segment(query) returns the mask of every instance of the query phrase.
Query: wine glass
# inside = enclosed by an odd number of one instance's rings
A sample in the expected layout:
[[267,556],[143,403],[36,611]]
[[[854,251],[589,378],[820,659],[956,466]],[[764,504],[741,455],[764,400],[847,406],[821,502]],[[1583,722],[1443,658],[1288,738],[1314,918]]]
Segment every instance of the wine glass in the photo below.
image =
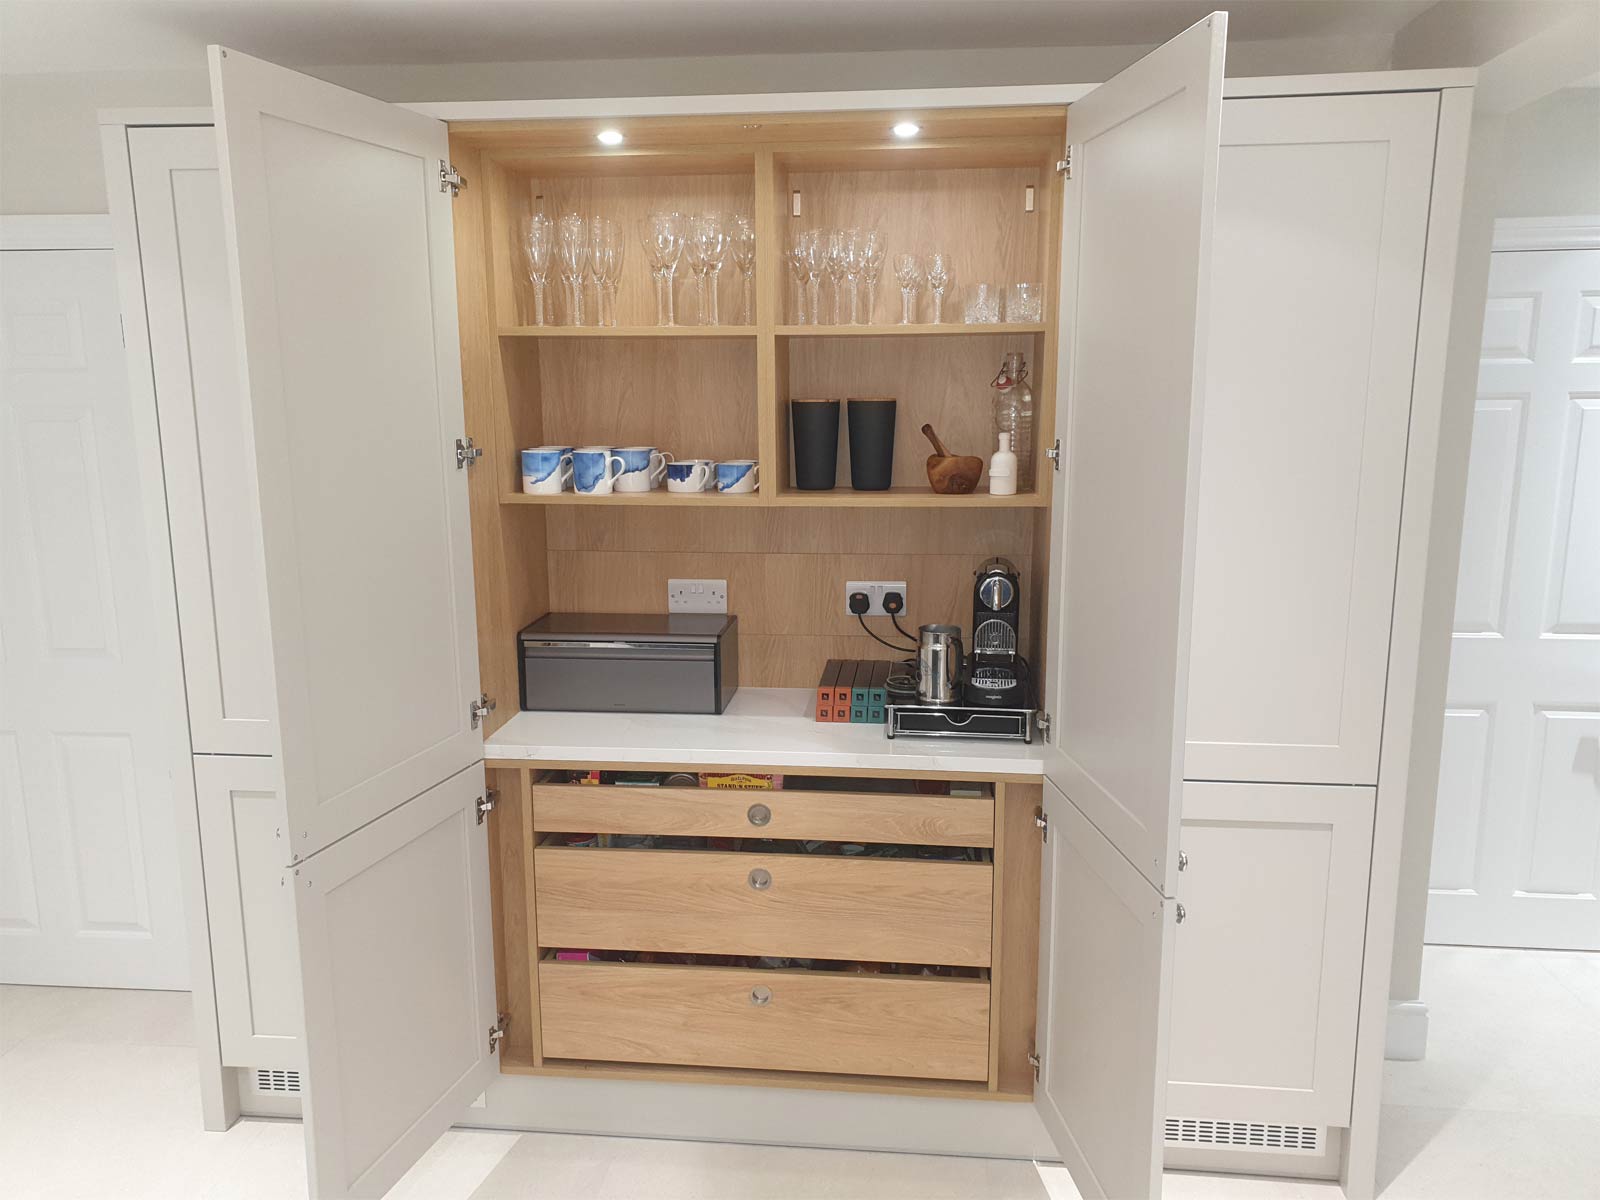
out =
[[886,258],[886,245],[880,230],[874,228],[863,232],[860,249],[861,271],[866,284],[867,296],[865,323],[872,324],[875,319],[878,281]]
[[558,241],[561,277],[568,288],[571,324],[579,326],[584,325],[584,284],[589,258],[588,222],[577,213],[567,213],[560,218],[558,224]]
[[626,239],[621,225],[617,221],[606,220],[603,234],[604,252],[604,269],[601,281],[603,300],[608,316],[606,324],[612,327],[617,326],[617,291],[626,254]]
[[533,324],[540,326],[546,325],[546,288],[549,280],[556,235],[554,223],[546,213],[536,212],[528,217],[523,226],[523,242],[528,264],[528,273],[534,289],[534,305]]
[[807,301],[813,324],[822,324],[820,300],[820,281],[824,270],[826,254],[825,233],[820,230],[810,230],[804,234],[804,253],[806,272]]
[[710,245],[703,228],[706,221],[705,217],[695,216],[686,219],[684,239],[684,260],[693,281],[696,300],[698,324],[707,325],[706,277],[709,267],[707,253]]
[[859,285],[862,268],[863,235],[859,229],[849,228],[840,231],[839,272],[843,276],[848,293],[848,322],[853,325],[860,325]]
[[902,301],[902,309],[901,324],[915,324],[917,294],[923,282],[922,264],[917,254],[906,252],[896,254],[894,261],[894,272],[901,289]]
[[703,263],[701,278],[701,324],[720,325],[719,302],[720,272],[726,259],[730,242],[728,226],[725,217],[719,214],[708,214],[699,218],[695,225],[694,239],[698,244],[698,254]]
[[942,308],[945,289],[949,285],[950,277],[948,256],[940,252],[934,252],[927,255],[924,270],[924,274],[933,300],[932,324],[942,324]]
[[756,251],[755,232],[750,218],[741,214],[732,216],[728,220],[732,258],[740,279],[740,325],[750,325],[754,323],[752,274]]
[[639,223],[639,235],[649,263],[656,290],[658,325],[675,326],[673,280],[678,263],[684,252],[684,218],[676,212],[652,212]]
[[840,284],[844,276],[847,234],[846,230],[834,229],[820,234],[822,249],[822,269],[828,280],[830,288],[830,302],[831,324],[841,324],[841,306]]

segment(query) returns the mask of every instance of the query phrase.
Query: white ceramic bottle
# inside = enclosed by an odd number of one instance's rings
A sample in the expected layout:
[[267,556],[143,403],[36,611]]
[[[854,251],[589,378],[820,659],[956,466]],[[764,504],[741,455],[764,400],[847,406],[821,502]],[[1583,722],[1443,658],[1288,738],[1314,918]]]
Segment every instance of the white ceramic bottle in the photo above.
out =
[[989,490],[992,495],[1014,495],[1017,491],[1017,457],[1011,448],[1011,435],[1007,432],[1000,432],[998,436],[999,449],[991,456],[989,464]]

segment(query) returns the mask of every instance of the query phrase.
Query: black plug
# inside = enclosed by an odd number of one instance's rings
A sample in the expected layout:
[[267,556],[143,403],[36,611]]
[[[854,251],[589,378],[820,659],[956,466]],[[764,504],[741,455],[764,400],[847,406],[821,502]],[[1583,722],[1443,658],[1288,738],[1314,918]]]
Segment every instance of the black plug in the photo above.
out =
[[897,591],[886,591],[883,597],[883,607],[885,612],[891,616],[895,616],[903,612],[905,608],[905,603],[903,595]]
[[850,593],[848,600],[848,606],[851,613],[860,617],[866,614],[870,607],[870,599],[865,592],[857,591]]

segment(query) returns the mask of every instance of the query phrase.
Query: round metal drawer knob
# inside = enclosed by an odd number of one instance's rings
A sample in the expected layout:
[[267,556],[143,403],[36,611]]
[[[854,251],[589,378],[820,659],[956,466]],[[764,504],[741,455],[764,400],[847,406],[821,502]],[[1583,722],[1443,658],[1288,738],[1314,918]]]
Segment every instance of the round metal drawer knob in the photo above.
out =
[[750,1001],[753,1006],[764,1006],[770,1003],[772,996],[771,989],[764,985],[758,985],[751,990]]
[[748,878],[749,886],[753,889],[759,891],[767,890],[771,885],[772,879],[770,872],[763,868],[753,868],[749,873]]
[[758,827],[765,826],[770,822],[772,814],[770,808],[766,805],[759,802],[750,806],[747,815],[750,824]]

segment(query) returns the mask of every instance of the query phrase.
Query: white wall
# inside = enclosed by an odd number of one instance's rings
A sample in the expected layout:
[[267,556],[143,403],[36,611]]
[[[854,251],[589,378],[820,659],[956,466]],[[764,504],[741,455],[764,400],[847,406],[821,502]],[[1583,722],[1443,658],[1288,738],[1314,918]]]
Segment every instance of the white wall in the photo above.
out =
[[1564,89],[1508,115],[1496,213],[1497,217],[1550,217],[1600,214],[1600,87]]
[[[961,51],[923,51],[517,63],[302,67],[309,73],[390,101],[423,101],[762,92],[1011,84],[1096,82],[1109,77],[1151,48],[1143,45],[1080,48],[1042,47]],[[106,204],[95,113],[102,108],[209,104],[205,65],[197,61],[194,70],[0,75],[0,214],[105,212]],[[1380,69],[1387,61],[1388,45],[1369,39],[1338,38],[1236,43],[1229,48],[1229,75],[1283,74]]]

